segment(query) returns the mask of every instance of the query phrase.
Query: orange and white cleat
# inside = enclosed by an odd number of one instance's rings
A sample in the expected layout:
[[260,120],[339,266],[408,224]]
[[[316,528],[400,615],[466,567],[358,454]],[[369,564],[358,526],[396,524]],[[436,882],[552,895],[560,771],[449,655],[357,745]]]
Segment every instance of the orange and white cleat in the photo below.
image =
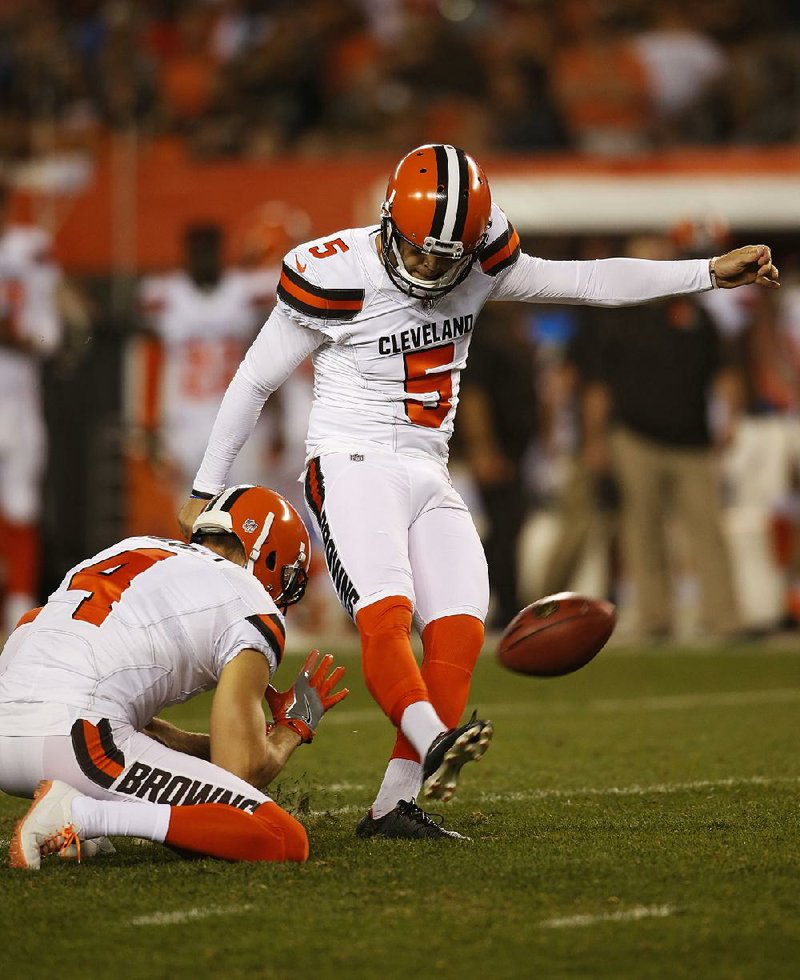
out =
[[46,780],[39,783],[35,791],[33,804],[16,825],[10,848],[10,867],[39,870],[42,857],[55,853],[65,857],[75,857],[80,861],[81,843],[79,835],[72,823],[72,801],[81,794],[63,782]]

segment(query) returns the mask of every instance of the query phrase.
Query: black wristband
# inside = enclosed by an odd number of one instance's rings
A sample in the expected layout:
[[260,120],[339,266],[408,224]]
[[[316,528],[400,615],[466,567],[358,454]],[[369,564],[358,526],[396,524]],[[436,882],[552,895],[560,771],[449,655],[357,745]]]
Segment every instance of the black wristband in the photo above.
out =
[[190,494],[190,498],[198,499],[211,500],[215,495],[213,494],[199,491],[193,488]]

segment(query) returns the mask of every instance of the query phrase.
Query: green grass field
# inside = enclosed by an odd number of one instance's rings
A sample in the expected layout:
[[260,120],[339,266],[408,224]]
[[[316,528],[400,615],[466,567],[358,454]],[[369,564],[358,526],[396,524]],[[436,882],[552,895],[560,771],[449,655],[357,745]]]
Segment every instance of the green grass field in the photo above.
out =
[[[0,976],[10,978],[401,977],[775,978],[800,976],[800,652],[750,646],[731,651],[606,651],[579,674],[543,682],[506,673],[487,655],[475,674],[472,702],[497,725],[494,743],[483,761],[464,770],[457,800],[445,809],[447,824],[473,837],[472,843],[357,841],[353,827],[371,799],[393,737],[362,685],[356,657],[345,652],[352,696],[325,719],[315,745],[298,751],[273,791],[309,828],[312,850],[307,866],[244,866],[206,860],[185,862],[158,847],[118,841],[118,855],[79,866],[50,858],[38,874],[13,872],[5,866],[8,836],[26,803],[0,795],[0,835],[3,845]],[[188,728],[203,728],[209,703],[205,696],[168,715]],[[300,658],[289,657],[277,680],[290,681]]]

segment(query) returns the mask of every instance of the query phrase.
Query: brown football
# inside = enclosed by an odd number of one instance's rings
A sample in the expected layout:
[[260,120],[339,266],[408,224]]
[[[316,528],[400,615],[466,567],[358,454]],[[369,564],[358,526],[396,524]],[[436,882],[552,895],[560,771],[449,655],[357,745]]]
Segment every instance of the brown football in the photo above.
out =
[[497,652],[499,662],[510,670],[529,675],[545,677],[563,675],[579,669],[591,660],[603,647],[613,632],[616,622],[616,610],[611,602],[566,592],[542,598],[520,611],[503,632]]

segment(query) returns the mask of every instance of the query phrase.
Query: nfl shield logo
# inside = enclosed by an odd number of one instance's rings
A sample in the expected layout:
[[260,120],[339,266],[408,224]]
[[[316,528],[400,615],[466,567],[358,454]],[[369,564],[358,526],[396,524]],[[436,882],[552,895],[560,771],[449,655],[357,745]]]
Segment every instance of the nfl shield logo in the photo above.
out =
[[243,530],[248,533],[252,533],[256,530],[258,526],[257,522],[252,519],[246,519],[243,524]]

